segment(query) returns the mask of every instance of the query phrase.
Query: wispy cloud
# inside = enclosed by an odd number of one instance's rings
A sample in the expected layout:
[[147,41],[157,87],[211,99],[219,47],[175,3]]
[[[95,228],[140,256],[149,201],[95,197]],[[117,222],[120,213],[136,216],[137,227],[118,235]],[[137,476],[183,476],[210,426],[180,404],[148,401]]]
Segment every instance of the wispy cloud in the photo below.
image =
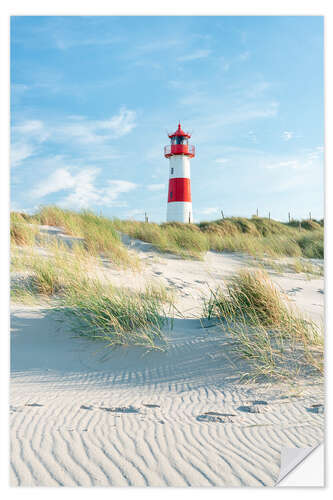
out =
[[290,158],[284,158],[281,160],[269,163],[265,165],[266,168],[271,169],[279,169],[283,168],[294,169],[305,169],[313,167],[317,167],[320,163],[322,155],[322,152],[320,148],[317,147],[312,150],[308,150],[305,154],[304,152],[300,154],[296,157]]
[[159,191],[165,189],[165,184],[150,184],[146,186],[149,191]]
[[271,169],[288,167],[289,168],[299,168],[301,164],[299,159],[292,159],[290,160],[279,161],[275,163],[271,163],[267,165],[266,164],[266,168]]
[[[11,154],[12,166],[16,166],[20,165],[28,158],[38,151],[42,152],[42,146],[52,143],[60,144],[64,147],[72,147],[76,146],[80,147],[80,153],[84,152],[86,159],[93,147],[93,155],[96,160],[100,157],[102,159],[113,159],[119,157],[111,143],[109,142],[129,134],[136,126],[136,111],[125,108],[121,108],[118,113],[105,120],[92,120],[82,116],[69,116],[56,121],[25,120],[14,126],[12,130],[12,143]],[[99,146],[97,151],[94,146]]]
[[256,135],[254,131],[250,130],[248,133],[248,138],[249,136],[250,141],[256,144],[258,143],[257,135]]
[[109,37],[102,35],[99,37],[92,37],[84,38],[86,37],[76,38],[71,38],[63,34],[54,37],[54,43],[56,47],[61,50],[66,50],[70,49],[74,47],[97,46],[103,46],[114,45],[124,40],[119,37]]
[[144,44],[139,45],[135,48],[135,52],[143,54],[161,51],[168,50],[180,45],[183,42],[179,39],[174,39],[170,38],[172,39],[158,40],[154,40]]
[[30,195],[31,198],[40,200],[50,194],[65,191],[70,191],[67,195],[59,199],[58,204],[66,208],[73,208],[77,209],[95,206],[126,206],[126,203],[122,202],[118,199],[121,194],[130,192],[136,188],[137,184],[124,180],[109,180],[103,188],[96,185],[96,179],[100,171],[95,168],[88,168],[82,169],[77,173],[73,173],[67,168],[59,168],[46,178],[41,181],[31,190]]
[[294,137],[294,133],[290,131],[284,131],[282,135],[282,137],[285,141],[289,141],[290,140]]
[[121,137],[130,133],[132,129],[136,127],[136,112],[122,107],[117,115],[115,115],[109,119],[96,121],[87,119],[83,117],[80,119],[77,118],[69,123],[54,127],[54,132],[59,136],[71,137],[73,139],[79,142],[88,143],[101,143],[107,140]]
[[228,158],[218,158],[214,161],[219,164],[224,164],[230,161]]
[[211,55],[211,50],[207,49],[201,49],[194,51],[191,53],[178,57],[177,60],[181,62],[186,62],[209,57],[210,53]]
[[36,152],[36,148],[33,145],[25,143],[13,143],[11,147],[11,163],[12,167],[16,167],[18,166],[25,160],[31,156]]
[[56,192],[69,189],[74,187],[82,182],[82,179],[89,182],[89,180],[94,179],[98,172],[95,170],[86,170],[82,172],[76,176],[74,176],[65,168],[60,168],[55,171],[47,178],[42,180],[32,189],[30,194],[32,198],[37,198],[39,199]]
[[249,59],[250,57],[250,51],[246,51],[242,53],[238,56],[239,61],[240,60],[241,61],[245,61]]
[[200,214],[205,215],[211,215],[216,214],[216,216],[219,212],[219,209],[215,207],[206,207],[208,208],[201,209],[199,212]]

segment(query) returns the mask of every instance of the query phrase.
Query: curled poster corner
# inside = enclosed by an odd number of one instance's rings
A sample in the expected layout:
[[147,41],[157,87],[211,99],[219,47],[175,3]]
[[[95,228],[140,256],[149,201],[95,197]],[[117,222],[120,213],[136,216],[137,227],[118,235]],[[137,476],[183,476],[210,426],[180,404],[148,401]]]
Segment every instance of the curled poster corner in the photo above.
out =
[[295,448],[282,448],[281,452],[280,473],[275,486],[278,486],[281,481],[292,471],[307,457],[315,450],[321,445],[319,444],[313,447]]

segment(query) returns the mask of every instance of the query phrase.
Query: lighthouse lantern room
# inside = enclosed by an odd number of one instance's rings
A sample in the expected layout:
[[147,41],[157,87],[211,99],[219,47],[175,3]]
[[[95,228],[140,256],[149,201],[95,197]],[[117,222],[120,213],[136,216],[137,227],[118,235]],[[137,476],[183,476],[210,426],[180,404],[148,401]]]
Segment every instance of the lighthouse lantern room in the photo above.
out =
[[179,122],[177,131],[169,136],[171,144],[164,148],[164,156],[169,159],[169,185],[167,211],[167,222],[173,222],[192,223],[193,219],[190,180],[190,158],[195,157],[195,147],[187,143],[191,136],[183,131]]

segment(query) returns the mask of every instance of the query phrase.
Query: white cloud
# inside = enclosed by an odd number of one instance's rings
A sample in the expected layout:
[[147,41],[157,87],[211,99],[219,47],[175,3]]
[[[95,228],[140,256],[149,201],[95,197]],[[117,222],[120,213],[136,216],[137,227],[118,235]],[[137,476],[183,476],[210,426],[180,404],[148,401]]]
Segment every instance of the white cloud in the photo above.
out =
[[147,189],[150,191],[157,191],[162,190],[166,187],[165,184],[149,184],[151,185],[147,185]]
[[290,140],[294,137],[294,133],[290,131],[284,131],[282,135],[282,136],[285,141],[289,141]]
[[69,49],[73,47],[82,46],[103,46],[112,45],[122,41],[121,38],[117,37],[112,38],[101,35],[101,37],[93,37],[87,38],[83,37],[79,39],[69,38],[55,38],[54,42],[56,47],[61,50],[65,50]]
[[[34,198],[43,198],[49,194],[63,190],[69,189],[75,186],[79,179],[71,174],[66,168],[60,168],[55,171],[47,178],[39,182],[33,189],[30,194]],[[93,173],[91,170],[91,176]]]
[[293,169],[306,169],[310,168],[314,166],[317,167],[321,164],[321,160],[322,152],[317,148],[312,149],[314,150],[309,150],[305,153],[304,151],[297,157],[287,159],[285,158],[279,161],[274,162],[274,161],[270,163],[265,165],[265,168],[272,169],[284,168]]
[[135,53],[145,54],[163,50],[168,50],[173,48],[179,45],[182,42],[178,39],[169,39],[169,38],[165,40],[158,39],[160,40],[154,40],[150,42],[143,45],[137,46],[135,49]]
[[71,173],[68,168],[60,168],[55,171],[47,178],[38,183],[36,187],[31,190],[30,194],[31,198],[40,199],[52,193],[71,190],[71,192],[60,200],[58,204],[66,208],[87,208],[93,206],[113,206],[111,205],[123,206],[124,202],[117,201],[119,196],[124,193],[131,191],[138,186],[134,183],[124,180],[112,180],[108,181],[106,186],[99,188],[95,185],[96,178],[100,170],[93,168],[88,168],[80,170],[77,174]]
[[69,116],[65,118],[60,122],[50,122],[38,120],[25,120],[14,126],[12,130],[12,139],[11,156],[12,166],[18,166],[26,159],[40,150],[45,142],[51,142],[67,146],[79,145],[81,154],[84,146],[85,159],[89,158],[89,151],[92,145],[99,145],[98,149],[93,148],[93,152],[94,158],[102,160],[120,158],[108,141],[127,135],[136,125],[136,112],[125,108],[121,108],[118,113],[105,120],[90,120],[82,116]]
[[13,143],[11,147],[11,163],[12,167],[14,167],[18,166],[26,159],[33,155],[36,150],[36,149],[33,145],[25,143]]
[[241,53],[238,58],[240,61],[244,61],[248,60],[250,56],[250,52],[248,51],[244,51],[246,52]]
[[293,160],[289,160],[281,161],[267,165],[266,164],[266,168],[271,169],[284,167],[293,168],[297,168],[301,165],[300,164],[298,159],[291,159]]
[[248,133],[249,138],[253,143],[257,143],[258,142],[256,134],[251,130]]
[[219,209],[215,207],[210,207],[203,209],[198,212],[204,215],[210,215],[217,214],[219,213]]
[[137,187],[137,184],[128,181],[122,180],[109,180],[108,182],[108,186],[105,191],[109,199],[113,201],[117,198],[119,194],[124,193],[131,191]]
[[199,59],[206,58],[210,55],[211,51],[207,49],[200,49],[198,50],[183,56],[178,57],[177,60],[181,62],[184,62],[191,61]]
[[136,125],[136,112],[125,108],[121,108],[119,114],[114,116],[110,119],[105,121],[96,122],[96,129],[104,129],[112,132],[114,137],[120,137],[125,135],[129,133]]
[[132,129],[136,127],[136,112],[125,108],[121,108],[118,114],[108,119],[104,120],[94,121],[88,120],[83,117],[78,118],[76,117],[69,123],[53,126],[54,132],[54,138],[62,141],[70,138],[82,144],[101,144],[109,140],[121,137],[130,133]]

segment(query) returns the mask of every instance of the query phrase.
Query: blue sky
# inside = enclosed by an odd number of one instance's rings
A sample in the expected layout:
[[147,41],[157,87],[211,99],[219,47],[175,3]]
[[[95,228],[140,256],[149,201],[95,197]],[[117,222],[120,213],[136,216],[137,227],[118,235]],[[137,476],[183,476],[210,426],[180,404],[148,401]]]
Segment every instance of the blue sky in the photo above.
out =
[[143,220],[145,211],[156,222],[165,221],[167,200],[168,162],[163,156],[163,146],[170,143],[166,133],[176,130],[179,119],[185,130],[190,130],[197,153],[191,164],[193,212],[196,221],[218,218],[222,208],[225,215],[252,216],[258,207],[260,215],[286,220],[289,212],[295,217],[323,217],[324,119],[323,75],[323,17],[161,17],[13,17],[11,21],[11,189],[12,209],[32,211],[45,204],[53,204],[72,209],[88,208],[104,215]]

